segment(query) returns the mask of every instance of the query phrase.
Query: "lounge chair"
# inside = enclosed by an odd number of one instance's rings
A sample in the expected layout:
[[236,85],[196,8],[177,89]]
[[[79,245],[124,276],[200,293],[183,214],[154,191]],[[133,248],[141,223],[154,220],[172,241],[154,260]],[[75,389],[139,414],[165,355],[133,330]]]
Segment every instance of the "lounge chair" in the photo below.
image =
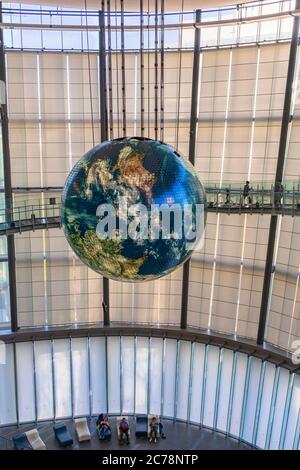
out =
[[33,429],[26,432],[25,433],[30,444],[33,450],[46,450],[46,446],[42,439],[41,438],[37,429]]
[[137,416],[136,417],[136,424],[135,435],[138,437],[147,437],[148,431],[148,419],[147,415],[139,415]]
[[33,450],[32,446],[31,446],[25,433],[22,433],[14,437],[13,438],[14,448],[17,450]]
[[71,435],[67,429],[66,425],[64,424],[55,424],[53,427],[56,439],[61,447],[65,447],[69,446],[73,444],[73,440]]
[[86,418],[79,418],[74,420],[75,424],[76,431],[77,437],[79,442],[82,442],[91,440],[91,436]]

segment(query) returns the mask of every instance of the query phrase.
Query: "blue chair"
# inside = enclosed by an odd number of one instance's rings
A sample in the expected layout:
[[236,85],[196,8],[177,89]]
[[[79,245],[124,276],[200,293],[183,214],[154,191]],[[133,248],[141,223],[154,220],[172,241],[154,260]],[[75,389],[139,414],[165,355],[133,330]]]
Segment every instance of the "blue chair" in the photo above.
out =
[[55,424],[53,427],[55,437],[61,447],[65,447],[69,446],[73,444],[73,440],[71,435],[67,429],[66,425],[64,424]]
[[31,446],[25,433],[22,433],[14,437],[13,438],[14,448],[17,450],[33,450]]
[[139,415],[137,416],[136,417],[136,424],[135,435],[138,437],[147,437],[148,429],[148,419],[147,415]]

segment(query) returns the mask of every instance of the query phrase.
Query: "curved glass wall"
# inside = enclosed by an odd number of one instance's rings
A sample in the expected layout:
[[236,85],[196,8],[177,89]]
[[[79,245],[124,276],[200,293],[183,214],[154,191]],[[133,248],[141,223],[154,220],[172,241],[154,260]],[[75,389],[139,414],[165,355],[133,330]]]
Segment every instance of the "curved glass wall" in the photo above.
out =
[[[30,219],[32,205],[59,201],[61,188],[71,168],[85,152],[100,140],[102,98],[99,41],[99,12],[42,7],[5,3],[3,9],[8,99],[11,164],[15,208],[26,200]],[[204,185],[217,188],[240,187],[249,179],[253,187],[272,186],[275,178],[293,21],[289,12],[296,8],[293,1],[260,2],[201,12],[201,22],[212,22],[201,28],[200,37],[195,166]],[[166,0],[164,17],[147,11],[146,1],[142,12],[124,13],[124,44],[122,38],[121,15],[105,11],[106,41],[106,92],[109,138],[122,137],[125,126],[127,134],[161,138],[185,155],[189,154],[190,127],[193,81],[195,26],[195,11],[169,12]],[[187,323],[188,327],[253,339],[257,337],[270,223],[270,214],[230,214],[209,212],[203,249],[191,258],[188,288]],[[83,265],[70,250],[60,229],[53,228],[15,234],[18,322],[20,328],[102,323],[103,279]],[[299,291],[298,217],[283,216],[277,235],[277,250],[269,302],[266,341],[291,352],[298,333],[299,311]],[[144,284],[110,283],[110,319],[112,323],[124,322],[148,325],[180,325],[183,298],[182,293],[183,273],[180,269],[166,278]],[[293,100],[293,113],[289,130],[284,181],[290,188],[299,187],[298,123],[299,119],[298,81],[299,59],[296,66]],[[0,325],[8,324],[9,314],[6,250],[4,242],[1,254],[1,286]],[[246,22],[247,18],[272,14],[269,20]],[[41,207],[40,218],[45,215]],[[144,19],[144,29],[139,28]]]
[[210,428],[250,443],[262,449],[299,449],[300,425],[299,413],[300,397],[300,377],[284,368],[262,359],[242,352],[235,352],[225,347],[167,338],[140,336],[115,336],[99,337],[95,336],[19,343],[6,345],[6,357],[5,364],[0,365],[0,425],[94,415],[104,412],[110,415],[131,414],[153,414]]

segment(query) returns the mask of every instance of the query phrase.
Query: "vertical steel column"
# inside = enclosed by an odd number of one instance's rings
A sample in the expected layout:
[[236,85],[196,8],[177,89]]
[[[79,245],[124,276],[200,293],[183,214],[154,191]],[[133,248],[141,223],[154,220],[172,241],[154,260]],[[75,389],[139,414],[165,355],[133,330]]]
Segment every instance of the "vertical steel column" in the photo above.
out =
[[120,362],[120,413],[122,416],[123,412],[123,399],[124,395],[123,372],[123,338],[121,335],[119,338],[119,344]]
[[160,26],[161,24],[160,33],[160,140],[164,142],[164,10],[165,6],[164,4],[164,0],[161,0],[161,17]]
[[110,0],[107,0],[107,39],[108,45],[107,43],[108,55],[108,91],[109,93],[108,102],[109,126],[109,139],[113,139],[114,134],[113,111],[113,100],[112,77],[112,55],[111,38],[112,34],[111,29],[111,9]]
[[158,138],[158,0],[155,0],[155,15],[154,20],[155,18],[154,39],[154,44],[155,48],[154,55],[154,76],[155,80],[154,87],[154,137],[156,141]]
[[[200,29],[196,27],[195,29],[194,46],[193,66],[192,85],[191,107],[189,141],[189,160],[194,166],[195,158],[196,138],[198,103],[199,81],[200,57]],[[181,328],[186,330],[187,326],[188,300],[189,278],[190,260],[187,260],[183,266],[182,292],[181,307]],[[201,22],[201,10],[196,10],[196,23]]]
[[[290,122],[292,118],[291,114],[293,87],[294,78],[298,44],[300,17],[295,16],[293,22],[293,29],[290,50],[287,76],[284,103],[281,126],[281,130],[277,163],[276,174],[275,178],[274,191],[282,184],[285,159],[286,152],[288,144],[288,134]],[[263,286],[261,304],[257,341],[258,344],[263,344],[264,340],[267,317],[269,306],[271,281],[274,270],[274,261],[275,245],[278,221],[278,215],[272,215],[271,217],[268,242],[268,246],[266,260]],[[296,9],[300,9],[300,0],[296,0]]]
[[205,344],[204,366],[203,373],[202,389],[201,394],[201,400],[200,419],[200,427],[204,426],[203,425],[204,418],[205,404],[206,392],[207,372],[208,352],[209,348],[209,344]]
[[[11,173],[10,150],[9,143],[9,134],[7,104],[6,81],[5,58],[4,45],[3,30],[1,27],[0,32],[0,82],[3,87],[5,93],[2,98],[4,102],[0,104],[2,140],[3,162],[5,204],[6,212],[6,220],[8,224],[13,221],[13,217],[12,213],[13,207]],[[14,233],[7,236],[8,273],[9,279],[10,309],[11,327],[12,331],[18,331],[17,306],[16,283],[15,250]],[[0,2],[0,21],[3,22],[2,13],[2,2]]]
[[87,339],[87,350],[88,370],[88,378],[89,398],[89,416],[91,419],[93,406],[92,386],[91,379],[92,374],[91,373],[91,361],[90,342],[90,336],[88,336]]
[[53,417],[54,423],[56,420],[56,396],[55,377],[55,372],[54,353],[54,341],[52,338],[50,341],[51,360],[51,364],[52,382],[52,386],[53,406]]
[[122,91],[122,126],[123,136],[126,136],[126,131],[127,133],[126,126],[126,88],[125,83],[126,85],[125,66],[125,41],[124,18],[124,0],[120,0],[121,8],[121,73],[122,83],[121,87]]
[[36,356],[35,345],[35,341],[32,341],[32,354],[33,366],[33,370],[34,390],[34,398],[35,418],[35,423],[39,422],[38,421],[38,409],[37,398],[38,394],[37,389],[37,383],[36,364]]
[[17,368],[18,368],[17,359],[16,344],[14,341],[13,346],[13,352],[14,372],[14,387],[15,395],[16,413],[16,417],[17,425],[18,427],[20,423],[19,410],[19,392],[18,387]]
[[[99,34],[99,69],[100,84],[99,82],[100,90],[99,89],[100,97],[100,109],[101,131],[101,142],[108,140],[108,126],[107,103],[106,71],[106,57],[105,34],[105,25],[104,4],[104,0],[102,0],[102,11],[99,11],[99,25],[100,29]],[[110,322],[109,309],[109,280],[103,276],[103,322],[104,326],[109,326]]]
[[73,363],[72,344],[72,339],[70,335],[69,340],[69,357],[70,377],[70,386],[71,402],[71,406],[72,420],[74,417],[75,402],[74,397],[74,390],[73,371]]
[[144,137],[144,19],[143,4],[143,0],[140,0],[140,90],[140,111],[141,133],[141,137]]

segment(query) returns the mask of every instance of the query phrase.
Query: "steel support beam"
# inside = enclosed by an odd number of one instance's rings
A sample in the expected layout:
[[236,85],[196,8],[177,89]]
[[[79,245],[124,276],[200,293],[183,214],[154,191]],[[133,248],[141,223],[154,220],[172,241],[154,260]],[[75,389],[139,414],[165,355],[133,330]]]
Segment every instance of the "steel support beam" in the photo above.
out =
[[[297,54],[300,17],[294,17],[293,29],[290,48],[285,94],[282,118],[280,139],[274,188],[278,188],[278,186],[282,184],[285,158],[288,142],[288,135],[290,122],[292,118],[291,114],[293,87],[295,72]],[[271,215],[268,243],[263,286],[257,340],[257,344],[263,344],[264,340],[269,304],[272,276],[274,269],[274,259],[278,221],[278,215]],[[300,8],[300,0],[296,1],[296,8]]]
[[[5,58],[3,36],[3,29],[0,29],[0,82],[3,92],[1,99],[1,119],[2,139],[3,161],[4,183],[5,187],[4,191],[5,197],[6,220],[9,224],[11,220],[13,202],[12,195],[11,170],[8,119],[6,97],[6,81]],[[13,331],[17,331],[18,327],[17,312],[16,278],[15,255],[15,249],[14,234],[8,234],[7,239],[8,271],[9,281],[10,307],[11,329]],[[0,2],[0,22],[2,22],[2,2]]]
[[[99,76],[100,109],[101,133],[101,142],[108,140],[108,124],[107,101],[106,71],[106,56],[105,33],[105,28],[104,1],[102,1],[102,11],[99,11],[99,25],[100,29],[99,34]],[[110,321],[109,312],[109,280],[103,276],[103,320],[104,326],[109,326]]]
[[[192,84],[191,107],[190,123],[189,142],[189,160],[194,166],[195,158],[196,139],[198,103],[199,79],[200,57],[200,29],[195,28],[194,46],[193,67]],[[186,330],[187,326],[188,300],[189,280],[189,276],[190,260],[188,260],[184,263],[183,270],[182,289],[181,312],[181,328]],[[201,10],[196,10],[196,22],[201,21]]]

